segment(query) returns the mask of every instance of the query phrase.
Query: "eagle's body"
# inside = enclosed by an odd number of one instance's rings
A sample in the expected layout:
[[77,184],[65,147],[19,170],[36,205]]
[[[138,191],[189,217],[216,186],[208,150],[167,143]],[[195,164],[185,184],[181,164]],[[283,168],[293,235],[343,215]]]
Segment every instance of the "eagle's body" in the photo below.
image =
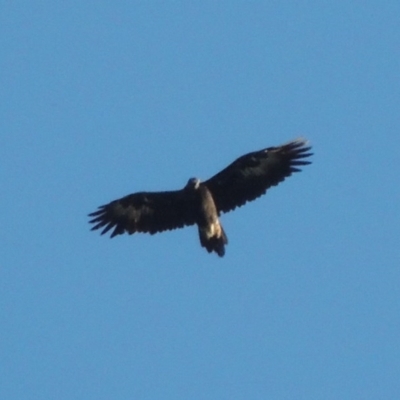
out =
[[311,163],[302,159],[312,155],[306,141],[299,139],[278,147],[272,147],[247,154],[239,158],[223,170],[205,182],[201,182],[195,178],[191,178],[182,190],[163,192],[140,192],[129,195],[100,207],[98,211],[88,214],[93,218],[89,221],[95,224],[92,229],[103,228],[102,234],[114,228],[111,237],[125,233],[146,232],[151,234],[195,224],[198,226],[200,243],[209,252],[215,251],[221,258],[225,253],[225,246],[228,242],[227,237],[219,220],[221,212],[228,212],[253,200],[265,193],[268,188],[276,185],[295,172],[301,171],[297,168]]
[[219,220],[218,215],[218,211],[213,198],[212,194],[209,190],[206,185],[202,184],[197,178],[191,178],[186,186],[186,190],[190,190],[194,192],[194,210],[196,217],[195,223],[198,225],[199,235],[201,245],[206,248],[208,252],[215,251],[221,258],[225,253],[225,244],[227,244],[227,237]]

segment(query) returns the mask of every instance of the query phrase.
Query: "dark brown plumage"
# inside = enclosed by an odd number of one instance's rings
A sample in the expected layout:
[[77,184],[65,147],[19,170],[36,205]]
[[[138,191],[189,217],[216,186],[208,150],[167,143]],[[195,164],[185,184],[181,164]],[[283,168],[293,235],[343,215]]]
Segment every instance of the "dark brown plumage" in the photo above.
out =
[[311,148],[304,139],[298,139],[281,146],[268,148],[241,156],[224,169],[205,182],[201,182],[195,178],[191,178],[182,190],[159,192],[140,192],[129,195],[99,207],[97,211],[88,215],[93,218],[88,222],[94,224],[92,230],[103,228],[101,234],[105,233],[112,229],[111,237],[125,233],[132,234],[136,232],[155,233],[180,228],[190,225],[198,224],[200,243],[209,252],[215,251],[219,256],[224,256],[227,237],[219,221],[220,214],[231,211],[263,195],[269,188],[278,184],[295,172],[299,172],[301,167],[312,163],[304,159],[312,155]]

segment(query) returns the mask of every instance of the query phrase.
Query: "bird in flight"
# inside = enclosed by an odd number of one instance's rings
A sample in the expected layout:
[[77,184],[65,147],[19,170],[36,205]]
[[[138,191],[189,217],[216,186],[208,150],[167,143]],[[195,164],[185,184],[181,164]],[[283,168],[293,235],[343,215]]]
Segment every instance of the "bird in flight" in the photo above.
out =
[[125,233],[132,234],[139,232],[154,234],[158,232],[180,228],[196,224],[198,228],[200,243],[209,253],[216,252],[221,258],[225,253],[225,246],[228,242],[227,236],[219,219],[221,214],[229,212],[261,196],[271,187],[277,185],[295,172],[300,172],[302,167],[311,163],[307,158],[311,156],[311,147],[305,139],[297,139],[280,146],[270,147],[243,155],[208,180],[202,182],[196,178],[189,179],[185,187],[180,190],[156,192],[139,192],[131,194],[101,206],[96,211],[89,214],[91,218],[89,222],[93,224],[92,230],[102,229],[101,234],[104,234],[112,229],[111,237]]

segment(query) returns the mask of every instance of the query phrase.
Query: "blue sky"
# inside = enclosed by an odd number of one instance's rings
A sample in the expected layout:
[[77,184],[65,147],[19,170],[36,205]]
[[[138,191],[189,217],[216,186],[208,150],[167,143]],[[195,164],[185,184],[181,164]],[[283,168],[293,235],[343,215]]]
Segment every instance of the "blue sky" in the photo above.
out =
[[[396,1],[228,1],[96,1],[22,1],[2,2],[0,16],[1,76],[1,181],[0,348],[0,398],[5,399],[372,399],[387,399],[400,397],[400,245],[400,192],[398,174],[400,118],[400,3]],[[157,235],[120,236],[112,240],[89,231],[86,215],[100,205],[134,191],[180,189],[191,176],[207,179],[243,153],[286,142],[303,135],[313,144],[313,164],[257,201],[221,218],[230,241],[224,259],[207,253],[199,245],[195,227]]]

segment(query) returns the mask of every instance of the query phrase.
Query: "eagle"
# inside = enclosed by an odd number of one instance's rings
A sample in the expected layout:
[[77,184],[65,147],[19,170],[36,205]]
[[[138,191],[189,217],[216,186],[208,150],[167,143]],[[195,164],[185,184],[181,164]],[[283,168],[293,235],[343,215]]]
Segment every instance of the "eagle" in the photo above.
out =
[[270,147],[243,155],[208,180],[202,182],[196,178],[190,178],[182,190],[155,192],[139,192],[131,194],[101,206],[96,211],[89,214],[92,230],[102,229],[101,234],[104,234],[112,229],[111,238],[124,233],[132,234],[140,232],[153,234],[196,224],[198,228],[200,243],[209,253],[214,252],[220,257],[224,256],[228,239],[220,221],[220,215],[231,211],[263,195],[270,187],[278,185],[293,173],[301,171],[300,167],[312,163],[305,159],[311,156],[311,147],[305,139],[300,138],[280,146]]

